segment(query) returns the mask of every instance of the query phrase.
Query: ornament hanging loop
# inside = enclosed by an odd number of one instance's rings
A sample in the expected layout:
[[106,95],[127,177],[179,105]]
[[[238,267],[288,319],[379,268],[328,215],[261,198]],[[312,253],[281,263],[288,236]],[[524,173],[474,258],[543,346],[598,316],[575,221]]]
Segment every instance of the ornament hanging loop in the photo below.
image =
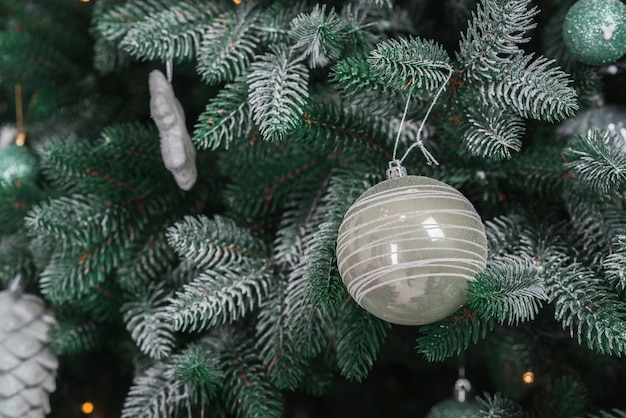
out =
[[17,297],[21,296],[23,288],[22,285],[22,278],[21,274],[17,274],[14,279],[10,282],[9,289],[10,292]]
[[[416,136],[416,138],[400,159],[397,159],[397,150],[402,130],[406,117],[411,97],[411,94],[408,95],[404,110],[396,137],[394,147],[392,160],[390,163],[390,169],[393,164],[401,167],[401,164],[414,148],[419,148],[426,159],[428,165],[438,165],[439,163],[435,158],[428,150],[422,140],[422,133],[426,122],[439,97],[445,88],[451,77],[454,71],[450,65],[446,64],[439,65],[439,67],[448,71],[448,74],[433,99],[422,120]],[[389,178],[389,169],[386,174]]]
[[403,177],[407,176],[407,172],[405,168],[405,167],[402,166],[400,161],[396,159],[393,160],[389,162],[389,167],[386,172],[387,178],[388,179],[394,178]]
[[472,388],[471,383],[468,379],[464,378],[460,378],[455,382],[454,389],[454,397],[457,401],[462,402],[466,402],[468,399]]
[[170,51],[166,60],[166,76],[167,80],[170,84],[172,83],[173,75],[173,51],[170,50]]

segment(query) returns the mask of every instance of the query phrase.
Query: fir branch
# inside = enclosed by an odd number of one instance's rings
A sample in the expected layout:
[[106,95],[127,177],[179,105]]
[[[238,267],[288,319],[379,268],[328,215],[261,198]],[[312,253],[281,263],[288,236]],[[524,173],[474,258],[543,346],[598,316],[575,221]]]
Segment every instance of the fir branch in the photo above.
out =
[[54,301],[72,300],[88,294],[94,286],[101,285],[105,279],[121,261],[126,250],[132,241],[134,233],[142,231],[141,220],[133,219],[136,230],[129,228],[120,228],[120,225],[131,225],[131,213],[117,206],[109,206],[98,198],[93,196],[74,195],[55,199],[33,210],[26,219],[26,225],[30,233],[35,234],[41,239],[45,239],[49,247],[53,249],[52,256],[42,273],[40,284],[44,293]]
[[516,403],[509,399],[504,397],[500,392],[493,395],[485,392],[484,394],[476,399],[480,406],[480,411],[477,416],[484,418],[523,418],[524,416],[522,408]]
[[373,184],[366,181],[354,182],[354,178],[365,177],[366,167],[353,166],[349,168],[339,168],[334,171],[329,183],[327,192],[324,198],[326,204],[324,209],[325,215],[324,221],[310,238],[305,257],[309,261],[305,269],[312,303],[322,309],[331,309],[344,301],[347,295],[346,290],[338,271],[336,259],[336,244],[339,228],[346,210],[360,194]]
[[175,4],[177,0],[150,0],[146,1],[127,3],[111,6],[105,2],[97,2],[94,14],[96,18],[95,30],[97,30],[103,38],[116,43],[124,37],[133,24],[142,20],[149,15],[158,13],[163,11]]
[[217,215],[212,220],[203,215],[197,217],[187,216],[168,229],[167,234],[168,243],[180,256],[192,262],[197,268],[206,270],[217,267],[223,269],[233,265],[265,259],[268,251],[266,244],[260,239],[252,235],[249,230],[237,226],[233,220]]
[[299,125],[292,135],[293,140],[307,144],[319,152],[332,153],[345,148],[354,147],[357,143],[361,152],[371,152],[373,156],[387,160],[391,159],[391,150],[392,139],[398,128],[385,117],[368,113],[366,109],[358,109],[346,102],[325,102],[321,100],[311,100],[309,107],[303,117],[303,123]]
[[[94,55],[93,60],[95,68],[102,74],[107,74],[127,67],[131,61],[130,55],[126,52],[117,48],[117,44],[121,38],[125,35],[126,31],[122,22],[114,22],[112,26],[107,28],[104,32],[112,31],[107,38],[102,31],[107,25],[102,21],[108,18],[109,22],[113,16],[109,15],[105,18],[106,14],[119,5],[119,2],[99,1],[93,5],[92,14],[92,26],[90,32],[94,39],[94,46],[93,44]],[[116,29],[121,31],[116,33]]]
[[257,27],[260,37],[265,45],[286,45],[291,43],[290,34],[290,23],[295,17],[304,12],[305,3],[297,2],[272,2],[268,7],[264,9],[257,23]]
[[332,361],[330,356],[318,356],[310,361],[305,371],[306,373],[301,382],[299,390],[310,396],[320,397],[327,394],[332,389],[335,376],[335,364],[330,364]]
[[4,181],[0,178],[0,234],[7,235],[15,232],[22,227],[26,213],[30,210],[40,201],[44,198],[43,191],[36,185],[30,182],[20,180],[10,183]]
[[607,280],[612,286],[621,290],[626,290],[626,234],[618,236],[612,253],[607,256],[601,264],[603,269],[604,274]]
[[[101,199],[126,204],[134,203],[136,206],[147,209],[146,214],[155,212],[160,214],[162,208],[156,208],[152,205],[173,204],[171,200],[173,180],[163,166],[159,147],[158,134],[154,126],[148,127],[138,123],[112,125],[104,128],[96,142],[80,139],[73,135],[51,141],[46,145],[42,154],[42,171],[52,179],[55,186],[68,191],[80,191],[95,195],[99,194]],[[149,195],[155,199],[148,199]]]
[[593,190],[603,194],[616,192],[621,194],[626,185],[626,149],[623,140],[608,131],[591,130],[585,135],[577,135],[569,143],[564,155],[568,161],[565,166],[580,182]]
[[337,362],[342,376],[359,382],[366,378],[374,363],[379,349],[386,337],[387,331],[390,327],[389,323],[371,315],[360,307],[351,298],[342,306],[338,313],[341,319],[338,323],[335,345],[337,353]]
[[[48,142],[41,154],[41,169],[43,174],[50,179],[51,183],[55,188],[68,191],[76,190],[79,180],[85,176],[84,169],[85,161],[82,157],[93,150],[93,145],[88,141],[79,139],[76,135],[70,135],[64,138],[54,139]],[[72,149],[72,156],[67,156],[67,149]]]
[[8,235],[2,235],[0,242],[0,287],[9,288],[12,281],[20,274],[26,289],[32,280],[32,283],[38,279],[39,272],[35,257],[40,257],[45,251],[38,252],[33,241],[28,236],[25,230],[21,228],[16,230],[14,234]]
[[94,44],[94,55],[93,59],[94,63],[94,67],[99,73],[104,75],[124,70],[130,66],[132,59],[130,55],[126,51],[118,49],[116,44],[104,38],[97,38]]
[[[355,3],[347,3],[341,8],[340,14],[347,24],[347,39],[345,43],[343,56],[352,55],[361,55],[370,51],[373,47],[382,37],[376,31],[375,27],[382,28],[385,24],[386,19],[402,26],[400,15],[401,11],[397,8],[390,8],[385,10],[368,4],[364,1],[360,1]],[[394,12],[392,11],[400,11],[399,13],[393,16],[389,13],[385,17],[386,12]]]
[[515,243],[520,241],[522,230],[523,220],[521,216],[517,214],[497,217],[490,220],[485,221],[485,228],[490,259],[502,257],[515,252]]
[[177,257],[172,248],[168,246],[165,230],[161,230],[136,240],[128,249],[125,253],[125,256],[116,270],[116,281],[123,290],[136,294],[143,290],[152,281],[161,275],[167,268],[175,263]]
[[[226,170],[234,175],[233,184],[228,187],[226,197],[238,215],[248,217],[265,217],[269,214],[285,208],[291,202],[292,194],[298,191],[304,185],[313,185],[327,176],[329,169],[337,164],[339,155],[335,154],[327,155],[319,155],[303,144],[292,141],[282,146],[278,144],[271,144],[266,141],[254,142],[254,146],[259,148],[258,153],[252,151],[242,159],[254,159],[254,176],[250,176],[249,165],[243,165],[240,172],[236,174],[236,169],[241,162],[241,158],[234,163],[223,161]],[[275,154],[265,154],[273,150]]]
[[55,325],[51,328],[49,333],[51,346],[56,354],[61,355],[69,355],[89,352],[97,348],[103,343],[102,338],[97,328],[95,323],[90,321],[77,324],[58,318],[57,319]]
[[[324,197],[328,184],[327,180],[321,183],[317,180],[292,193],[292,201],[281,219],[274,244],[274,260],[286,277],[278,283],[276,290],[262,305],[257,326],[258,339],[264,361],[268,366],[268,375],[279,388],[295,390],[302,382],[309,359],[323,349],[328,322],[324,319],[333,310],[320,309],[309,299],[315,294],[310,291],[304,271],[308,273],[311,257],[309,253],[312,243],[318,235],[318,227],[328,214],[328,208]],[[333,260],[326,268],[330,268],[335,264]]]
[[613,409],[610,411],[600,411],[596,414],[591,414],[587,416],[590,418],[626,418],[626,410]]
[[391,0],[362,0],[360,1],[369,7],[388,8],[392,8],[393,4]]
[[565,256],[558,253],[552,254],[548,253],[543,258],[542,263],[548,296],[555,307],[555,319],[561,322],[564,329],[569,329],[572,334],[576,334],[579,343],[585,342],[588,347],[601,353],[615,355],[620,355],[626,351],[626,324],[624,314],[626,307],[611,290],[604,281],[595,274],[578,263],[572,262]]
[[578,191],[574,189],[569,191],[565,195],[565,204],[570,216],[571,236],[573,245],[581,251],[580,257],[586,257],[590,263],[597,263],[602,256],[611,252],[614,244],[620,235],[626,235],[626,217],[620,200],[605,197]]
[[50,83],[62,86],[79,78],[83,72],[80,67],[61,51],[53,47],[44,40],[29,33],[12,30],[8,31],[0,31],[0,51],[11,51],[10,55],[6,53],[0,54],[0,71],[4,74],[2,83],[20,83],[25,87],[36,89],[48,87]]
[[141,2],[121,5],[112,9],[99,18],[96,26],[104,38],[114,42],[119,42],[119,47],[138,59],[147,60],[157,60],[165,61],[170,58],[178,61],[188,60],[194,57],[202,37],[209,29],[218,15],[225,13],[225,6],[219,2],[209,4],[203,1],[196,4],[166,0],[152,0],[148,2]]
[[197,148],[213,150],[221,148],[228,150],[235,139],[250,135],[253,126],[248,99],[248,85],[242,80],[228,84],[218,92],[217,96],[208,103],[204,111],[198,118],[193,135],[193,141]]
[[278,418],[282,416],[282,395],[267,379],[264,368],[257,357],[253,341],[244,335],[235,333],[225,339],[223,349],[220,355],[220,361],[225,376],[223,396],[228,412],[233,416],[240,418]]
[[157,362],[147,369],[141,374],[135,377],[125,400],[121,416],[123,418],[136,418],[140,417],[161,418],[167,418],[171,417],[177,408],[187,396],[183,393],[179,392],[171,380],[167,378],[168,364],[163,362]]
[[471,108],[467,110],[467,125],[463,139],[464,144],[472,155],[495,159],[507,159],[511,158],[511,152],[516,152],[520,151],[522,144],[521,140],[525,131],[522,119],[518,116],[497,108],[487,106],[480,109]]
[[552,201],[559,200],[566,189],[570,186],[571,182],[563,167],[562,154],[562,145],[556,142],[547,144],[543,143],[539,146],[531,146],[527,148],[513,159],[507,162],[507,178],[514,190],[526,194],[539,196],[546,201]]
[[108,323],[119,320],[120,309],[123,302],[122,296],[120,290],[116,285],[109,274],[102,283],[91,287],[90,291],[85,294],[80,296],[80,299],[73,300],[67,299],[64,302],[71,306],[77,307],[89,317],[99,323]]
[[32,235],[47,239],[56,242],[56,251],[63,251],[70,246],[75,247],[88,246],[92,241],[91,236],[98,236],[97,229],[87,230],[87,224],[92,228],[99,228],[90,222],[98,217],[110,223],[102,225],[107,229],[113,226],[110,216],[114,214],[115,210],[106,207],[105,203],[95,196],[78,195],[63,196],[41,204],[33,209],[25,219],[26,226]]
[[307,251],[307,259],[312,261],[306,265],[306,277],[310,290],[311,300],[314,305],[323,309],[335,306],[346,296],[346,290],[341,280],[337,266],[335,247],[338,234],[338,230],[341,223],[341,218],[337,217],[335,219],[325,222],[320,225],[318,233],[314,237]]
[[218,365],[214,350],[201,342],[194,342],[180,352],[172,355],[169,361],[170,365],[166,373],[170,376],[177,382],[175,385],[186,392],[192,403],[199,404],[204,404],[211,399],[216,397],[223,384],[224,376]]
[[259,43],[258,32],[256,28],[256,22],[260,15],[258,10],[254,7],[254,3],[247,3],[238,8],[233,15],[217,19],[212,29],[204,34],[198,51],[197,66],[197,71],[208,84],[215,84],[232,81],[246,72],[253,58]]
[[283,49],[260,56],[251,66],[251,70],[248,76],[249,90],[249,102],[252,112],[253,119],[258,126],[264,139],[270,141],[277,141],[283,139],[302,123],[302,115],[309,95],[307,88],[309,76],[306,66],[297,59],[293,58],[291,53]]
[[306,259],[301,259],[298,265],[290,272],[285,299],[287,320],[286,328],[290,330],[293,341],[293,347],[296,347],[299,355],[309,358],[313,357],[319,354],[327,344],[326,336],[329,334],[331,327],[331,320],[333,312],[329,310],[322,311],[312,304],[310,297],[308,283],[305,276]]
[[217,325],[237,321],[258,307],[260,303],[268,292],[274,279],[273,274],[268,264],[262,261],[255,262],[243,262],[231,265],[226,269],[216,267],[203,273],[176,293],[167,310],[169,316],[176,330],[191,331],[203,330]]
[[314,68],[325,67],[333,61],[340,57],[348,36],[348,25],[346,21],[335,12],[334,8],[326,12],[326,5],[321,5],[317,4],[310,13],[302,13],[292,20],[290,34],[291,38],[295,40],[294,49],[302,52],[303,56],[309,57],[309,67]]
[[174,330],[166,314],[165,307],[171,295],[162,286],[154,285],[149,285],[143,294],[137,296],[131,301],[124,304],[121,309],[126,327],[132,338],[143,353],[156,360],[160,360],[169,356],[175,344]]
[[[331,312],[318,309],[310,300],[310,291],[305,272],[309,260],[306,256],[307,247],[316,233],[319,225],[326,216],[325,204],[319,202],[319,196],[327,186],[318,184],[315,188],[304,188],[295,193],[292,209],[286,212],[277,236],[275,260],[285,276],[285,282],[278,285],[284,289],[275,296],[275,304],[280,304],[280,316],[276,316],[276,310],[272,316],[260,314],[259,321],[263,317],[276,322],[257,327],[257,334],[265,328],[265,340],[268,345],[266,358],[273,362],[278,361],[276,370],[272,371],[273,380],[280,380],[282,386],[286,384],[296,386],[304,373],[296,367],[303,367],[302,359],[308,359],[320,353],[326,345],[326,337],[329,333]],[[272,336],[267,334],[271,328],[280,331],[278,335]],[[265,305],[265,309],[272,309],[269,299]],[[294,364],[294,369],[286,370],[285,365]],[[298,210],[295,205],[302,205],[302,209]],[[290,242],[295,244],[289,248]]]
[[258,319],[255,329],[259,356],[267,370],[268,377],[275,386],[282,390],[295,390],[302,381],[305,374],[306,360],[298,351],[293,342],[294,330],[288,329],[288,322],[286,300],[286,291],[287,287],[286,280],[279,280],[268,295],[260,305]]
[[450,58],[442,46],[431,40],[425,40],[418,38],[410,37],[397,40],[393,39],[380,43],[375,50],[371,51],[367,61],[371,68],[372,74],[382,85],[395,91],[403,92],[412,95],[425,92],[433,92],[447,81],[452,68]]
[[535,267],[526,262],[508,258],[492,264],[483,272],[478,274],[475,282],[471,284],[468,294],[468,304],[485,318],[494,318],[501,324],[506,324],[510,326],[515,326],[522,322],[532,320],[539,311],[543,302],[548,299],[544,288],[543,282],[537,274]]
[[488,79],[499,72],[501,63],[507,63],[523,53],[518,45],[530,41],[526,34],[537,25],[533,23],[533,18],[539,13],[536,7],[529,8],[530,0],[480,0],[476,12],[472,12],[471,18],[467,31],[461,35],[461,40],[457,58],[465,69],[469,78],[480,79]]
[[522,117],[554,122],[573,116],[578,107],[576,90],[569,86],[568,75],[558,68],[553,66],[554,61],[543,57],[535,58],[531,55],[525,57],[521,56],[510,62],[503,64],[496,70],[499,78],[479,87],[479,92],[485,104],[492,104],[516,113]]
[[553,380],[546,388],[546,392],[543,396],[544,400],[540,410],[542,414],[554,416],[582,417],[587,408],[589,401],[589,392],[580,376],[566,375]]
[[351,97],[364,92],[371,95],[373,91],[382,91],[385,87],[378,77],[373,74],[372,66],[368,64],[366,56],[360,56],[347,57],[338,61],[332,68],[330,74],[330,79],[346,96]]
[[427,360],[437,362],[458,354],[469,347],[471,343],[476,343],[481,339],[485,338],[488,332],[494,328],[495,321],[491,319],[484,319],[476,313],[467,308],[463,308],[455,314],[437,323],[420,327],[420,335],[417,339],[417,351],[421,354],[425,356]]

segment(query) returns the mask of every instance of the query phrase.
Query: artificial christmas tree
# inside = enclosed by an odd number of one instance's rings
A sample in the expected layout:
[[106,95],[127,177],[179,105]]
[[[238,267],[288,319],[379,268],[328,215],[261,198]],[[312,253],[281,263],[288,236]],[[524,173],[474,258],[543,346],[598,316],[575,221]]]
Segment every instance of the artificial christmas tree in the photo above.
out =
[[[413,1],[369,0],[318,2],[271,0],[0,0],[0,110],[3,120],[26,134],[31,176],[0,178],[0,283],[6,287],[19,274],[27,293],[38,293],[57,318],[48,338],[60,361],[50,417],[82,417],[81,404],[95,416],[149,417],[422,416],[448,397],[462,355],[482,416],[615,417],[626,415],[621,388],[626,378],[626,299],[626,218],[623,207],[626,163],[619,111],[593,122],[593,110],[624,105],[623,63],[602,61],[603,68],[577,60],[563,27],[574,0],[480,0]],[[409,173],[444,182],[475,207],[487,241],[486,262],[467,279],[463,307],[434,323],[412,327],[393,325],[366,312],[351,297],[341,278],[337,243],[340,225],[359,195],[380,183],[398,148],[422,150],[401,158]],[[150,112],[150,74],[165,69],[172,79],[151,84],[167,89],[166,112]],[[173,155],[184,155],[182,178],[171,176]],[[24,163],[2,155],[0,173]],[[163,154],[163,139],[183,152]],[[535,375],[531,385],[521,379],[530,369]]]

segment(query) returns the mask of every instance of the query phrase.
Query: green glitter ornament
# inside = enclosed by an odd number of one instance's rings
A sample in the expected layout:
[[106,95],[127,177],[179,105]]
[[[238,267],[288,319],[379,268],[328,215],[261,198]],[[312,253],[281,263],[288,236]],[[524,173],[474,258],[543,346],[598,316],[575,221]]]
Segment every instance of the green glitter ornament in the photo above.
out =
[[479,404],[474,401],[461,402],[454,399],[449,399],[441,402],[434,406],[427,414],[426,418],[473,418],[480,409]]
[[565,121],[557,130],[557,134],[562,137],[568,138],[577,135],[585,135],[590,129],[603,130],[608,130],[610,133],[619,137],[626,143],[626,107],[617,105],[606,105],[588,109],[578,113],[576,116]]
[[20,146],[13,144],[0,150],[0,180],[9,183],[13,183],[18,180],[32,182],[36,181],[38,173],[37,159],[29,150],[26,146]]
[[563,38],[566,46],[574,58],[589,65],[600,65],[617,61],[626,51],[626,6],[619,0],[580,0],[571,7],[566,16],[563,27]]
[[470,399],[471,383],[466,378],[460,378],[455,382],[454,391],[454,398],[445,400],[432,407],[426,416],[426,418],[474,418],[480,410],[480,405],[475,401]]

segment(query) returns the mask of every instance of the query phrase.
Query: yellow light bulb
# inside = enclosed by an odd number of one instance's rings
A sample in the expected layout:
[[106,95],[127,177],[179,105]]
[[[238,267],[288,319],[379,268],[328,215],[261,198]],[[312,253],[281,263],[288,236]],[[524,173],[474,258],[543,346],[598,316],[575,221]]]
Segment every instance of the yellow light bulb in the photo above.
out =
[[21,130],[19,130],[15,138],[15,144],[20,147],[25,145],[26,135],[25,131]]
[[92,0],[79,0],[84,3],[88,3]]
[[242,0],[233,0],[234,3],[238,5],[241,4]]
[[524,373],[522,377],[524,383],[528,384],[532,384],[534,381],[534,374],[532,371],[528,371]]
[[87,415],[93,413],[93,412],[95,409],[95,407],[93,403],[88,401],[86,402],[84,402],[81,406],[81,411],[82,413]]

